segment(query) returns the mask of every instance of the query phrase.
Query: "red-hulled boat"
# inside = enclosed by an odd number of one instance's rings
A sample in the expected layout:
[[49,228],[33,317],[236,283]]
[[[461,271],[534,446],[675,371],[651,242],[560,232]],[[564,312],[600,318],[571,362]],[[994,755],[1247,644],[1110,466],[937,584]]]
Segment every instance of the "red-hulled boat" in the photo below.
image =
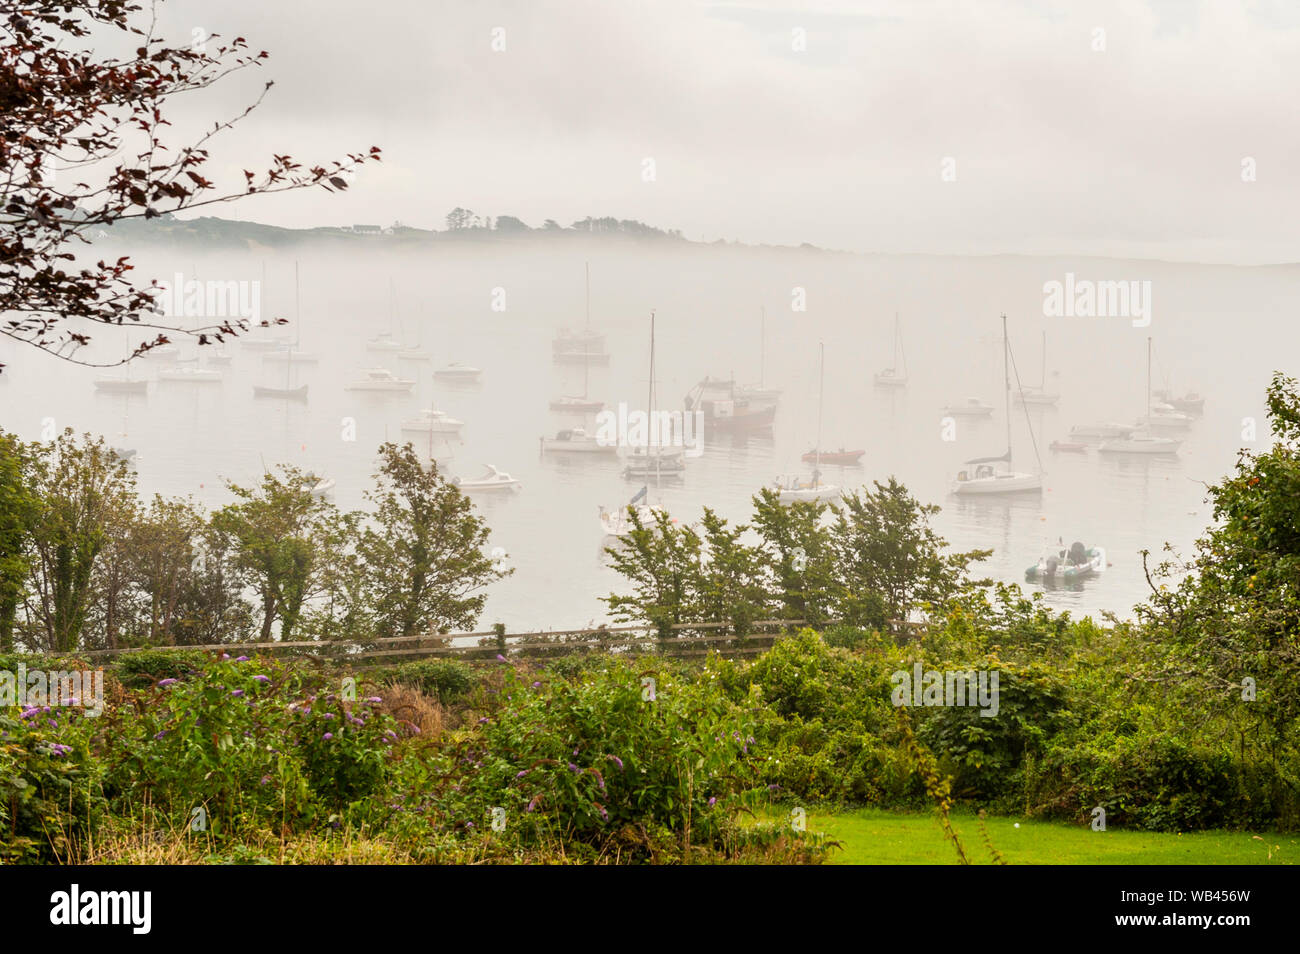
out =
[[856,464],[865,453],[865,450],[848,450],[841,448],[837,451],[823,451],[819,454],[816,449],[810,451],[801,456],[804,462],[820,462],[830,464]]

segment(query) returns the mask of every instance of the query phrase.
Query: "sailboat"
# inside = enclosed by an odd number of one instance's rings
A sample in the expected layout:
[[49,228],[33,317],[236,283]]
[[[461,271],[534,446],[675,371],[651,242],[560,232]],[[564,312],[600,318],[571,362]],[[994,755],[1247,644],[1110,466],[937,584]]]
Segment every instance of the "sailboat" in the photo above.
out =
[[616,455],[618,449],[616,444],[602,442],[597,435],[588,433],[583,427],[573,427],[559,430],[553,438],[541,437],[541,448],[543,452],[579,453]]
[[1017,403],[1028,405],[1056,405],[1061,395],[1048,389],[1046,383],[1046,331],[1042,332],[1042,368],[1040,376],[1040,383],[1036,386],[1031,385],[1018,390],[1016,394]]
[[1003,455],[971,459],[964,462],[968,469],[959,470],[952,493],[965,496],[1029,492],[1042,493],[1042,473],[1020,472],[1012,469],[1012,435],[1010,409],[1012,400],[1009,367],[1009,341],[1007,335],[1006,316],[1002,315],[1007,448]]
[[[1098,448],[1100,453],[1117,454],[1167,455],[1176,453],[1181,444],[1180,440],[1167,437],[1153,435],[1149,424],[1145,429],[1132,432],[1124,436],[1105,440]],[[1147,380],[1146,384],[1147,412],[1146,418],[1148,422],[1152,419],[1151,408],[1151,353],[1152,339],[1148,336]]]
[[620,538],[626,537],[635,527],[629,511],[635,511],[643,528],[654,528],[656,514],[664,512],[662,508],[651,507],[646,501],[648,494],[648,485],[641,488],[624,507],[611,511],[602,506],[599,510],[599,523],[605,535]]
[[821,432],[824,391],[824,341],[820,345],[819,390],[817,436],[817,447],[814,451],[813,471],[809,480],[796,475],[778,477],[775,483],[780,502],[787,503],[798,501],[823,500],[839,499],[842,495],[842,490],[836,485],[828,484],[822,481],[820,472],[822,436]]
[[902,349],[900,329],[898,315],[896,312],[894,325],[893,348],[893,362],[889,367],[874,375],[874,385],[881,387],[905,387],[907,383],[907,375],[905,354]]
[[401,342],[393,333],[396,311],[396,292],[394,283],[390,278],[390,311],[389,330],[385,332],[380,332],[366,342],[366,350],[385,352],[399,352],[405,350],[405,346]]
[[[295,357],[299,353],[296,340],[293,345],[280,352],[270,355],[265,355],[264,360],[276,359],[276,355],[282,355],[285,362],[285,383],[283,387],[270,385],[254,385],[254,398],[277,398],[303,401],[307,399],[308,386],[305,384],[295,387],[291,385],[292,367],[299,358]],[[295,260],[295,322],[300,336],[301,322],[299,266]]]
[[[598,412],[604,408],[604,402],[589,399],[589,383],[590,355],[585,349],[580,351],[584,372],[583,390],[581,396],[562,396],[551,401],[549,406],[553,410],[584,413],[591,412]],[[590,326],[590,280],[589,263],[586,265],[586,324]],[[603,348],[603,335],[600,340]]]
[[765,308],[761,308],[760,321],[760,373],[758,385],[742,386],[736,389],[736,396],[742,400],[753,404],[776,403],[783,392],[778,388],[770,388],[765,385]]
[[587,268],[588,304],[584,328],[579,332],[574,332],[567,328],[562,328],[553,340],[553,360],[558,363],[609,364],[609,355],[605,350],[605,336],[590,327],[589,290],[589,262]]
[[652,478],[657,482],[667,477],[676,477],[686,470],[685,452],[679,448],[665,453],[662,444],[662,434],[656,434],[658,420],[654,411],[656,393],[655,380],[655,313],[652,309],[650,327],[650,349],[646,439],[646,446],[633,449],[623,473],[625,477]]

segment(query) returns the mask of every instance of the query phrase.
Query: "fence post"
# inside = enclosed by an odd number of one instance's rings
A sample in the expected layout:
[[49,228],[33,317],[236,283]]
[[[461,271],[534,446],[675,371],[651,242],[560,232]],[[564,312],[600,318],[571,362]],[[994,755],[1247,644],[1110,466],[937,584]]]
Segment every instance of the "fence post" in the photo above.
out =
[[501,655],[505,655],[507,647],[506,638],[506,626],[502,623],[495,623],[492,628],[495,636],[497,649]]

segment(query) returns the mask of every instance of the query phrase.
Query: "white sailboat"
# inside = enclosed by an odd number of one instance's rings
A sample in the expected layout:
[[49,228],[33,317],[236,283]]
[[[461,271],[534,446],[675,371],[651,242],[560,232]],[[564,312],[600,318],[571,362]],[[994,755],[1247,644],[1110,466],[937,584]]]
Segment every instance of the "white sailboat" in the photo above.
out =
[[654,433],[658,419],[654,411],[656,394],[655,347],[655,331],[656,315],[653,309],[650,315],[650,348],[646,440],[645,446],[633,448],[623,473],[625,477],[660,480],[681,475],[686,470],[686,459],[683,449],[663,450],[663,433]]
[[[590,355],[586,350],[579,350],[584,373],[583,391],[580,396],[562,396],[551,401],[549,406],[553,410],[579,413],[598,412],[604,408],[604,402],[589,399],[589,385]],[[586,266],[586,324],[590,326],[590,281],[589,264]],[[603,336],[601,336],[599,345],[603,348]]]
[[1009,340],[1007,336],[1006,317],[1002,315],[1007,449],[1003,455],[971,459],[964,462],[966,466],[957,475],[952,492],[957,495],[968,496],[1032,492],[1042,493],[1042,472],[1015,471],[1012,466],[1012,435],[1010,411],[1012,399],[1009,369]]
[[789,475],[776,478],[776,487],[780,502],[789,503],[797,501],[830,500],[838,499],[843,495],[839,485],[828,484],[821,479],[820,466],[820,449],[822,445],[822,416],[824,393],[824,341],[820,346],[818,418],[817,431],[817,449],[814,453],[814,464],[811,476]]
[[762,308],[760,318],[760,367],[759,384],[742,386],[735,389],[735,393],[737,397],[752,404],[776,404],[783,393],[781,389],[767,387],[765,383],[765,343],[766,339],[765,328],[765,308]]
[[[302,401],[307,399],[308,385],[292,386],[292,366],[300,360],[296,355],[303,354],[298,349],[299,340],[295,340],[290,346],[281,351],[263,356],[265,360],[282,360],[285,364],[285,381],[283,386],[273,385],[254,385],[254,398],[277,398]],[[301,322],[299,264],[295,260],[295,316],[296,334],[300,336]],[[317,359],[312,355],[312,362]]]
[[[1167,437],[1153,435],[1149,426],[1141,430],[1132,432],[1127,435],[1103,441],[1098,449],[1100,453],[1113,454],[1161,455],[1176,454],[1182,441]],[[1151,421],[1151,338],[1148,337],[1148,352],[1146,393],[1148,410],[1146,420]]]
[[634,511],[643,528],[653,528],[655,524],[656,514],[665,512],[662,508],[652,507],[646,502],[648,493],[648,485],[643,487],[625,506],[611,511],[602,506],[599,510],[599,520],[601,528],[606,536],[624,539],[635,527],[630,511]]
[[1037,386],[1031,385],[1018,389],[1015,398],[1017,403],[1029,405],[1055,406],[1059,400],[1061,394],[1048,388],[1046,380],[1047,375],[1046,352],[1046,331],[1042,332],[1042,360],[1040,382]]
[[[583,329],[577,332],[562,327],[553,340],[553,360],[558,363],[576,363],[604,365],[609,363],[609,356],[605,349],[605,336],[590,327],[590,310],[588,306]],[[589,291],[589,264],[588,266],[588,293]]]
[[218,384],[223,381],[223,373],[215,369],[186,366],[161,370],[158,375],[160,381],[176,382],[196,384]]
[[990,417],[995,409],[993,405],[974,397],[968,397],[960,401],[951,403],[940,409],[945,416],[960,417]]
[[902,349],[900,328],[898,315],[896,312],[894,326],[893,349],[893,360],[890,366],[874,375],[874,382],[875,386],[898,388],[905,387],[907,383],[907,374],[905,354]]

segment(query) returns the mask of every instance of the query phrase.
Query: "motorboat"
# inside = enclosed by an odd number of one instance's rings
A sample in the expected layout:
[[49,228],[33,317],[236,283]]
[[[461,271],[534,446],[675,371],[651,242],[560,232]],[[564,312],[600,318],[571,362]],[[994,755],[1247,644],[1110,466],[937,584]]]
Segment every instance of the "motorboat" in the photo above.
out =
[[594,413],[603,410],[605,406],[604,402],[590,399],[584,396],[563,396],[550,401],[550,410],[578,413]]
[[420,348],[405,348],[397,353],[397,359],[407,361],[420,361],[420,362],[433,360],[430,353]]
[[559,430],[554,438],[542,437],[541,442],[542,451],[548,453],[578,453],[616,455],[619,447],[615,444],[602,442],[596,435],[588,434],[584,428],[576,427]]
[[521,485],[519,481],[507,473],[499,470],[493,464],[486,464],[486,470],[480,477],[468,480],[457,477],[452,478],[451,483],[466,493],[481,492],[512,491],[520,489]]
[[477,380],[481,374],[481,369],[456,362],[453,362],[434,371],[435,378],[458,380]]
[[837,485],[827,483],[821,479],[819,473],[815,472],[811,475],[785,475],[777,477],[773,485],[778,492],[780,503],[789,503],[797,501],[832,500],[840,499],[843,495],[842,489]]
[[381,352],[399,352],[405,350],[405,345],[398,340],[389,332],[382,332],[367,341],[366,346],[367,350]]
[[410,392],[415,384],[415,380],[400,378],[391,371],[385,368],[368,368],[362,370],[362,378],[345,386],[345,390],[356,391],[401,392]]
[[656,448],[648,453],[645,447],[635,447],[628,456],[623,474],[627,477],[649,478],[678,476],[686,471],[686,460],[684,452],[680,449],[666,450]]
[[1068,441],[1054,440],[1049,444],[1049,449],[1055,452],[1083,453],[1087,451],[1089,444],[1081,441]]
[[1037,563],[1026,569],[1025,578],[1027,582],[1072,582],[1079,581],[1104,572],[1107,566],[1105,550],[1099,547],[1086,548],[1082,543],[1076,541],[1067,549],[1061,548],[1041,557]]
[[427,408],[421,410],[416,418],[406,419],[401,422],[401,430],[407,432],[434,434],[458,434],[464,423],[444,411],[433,408]]

